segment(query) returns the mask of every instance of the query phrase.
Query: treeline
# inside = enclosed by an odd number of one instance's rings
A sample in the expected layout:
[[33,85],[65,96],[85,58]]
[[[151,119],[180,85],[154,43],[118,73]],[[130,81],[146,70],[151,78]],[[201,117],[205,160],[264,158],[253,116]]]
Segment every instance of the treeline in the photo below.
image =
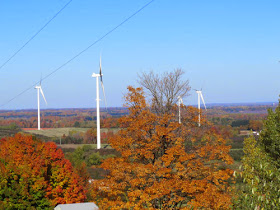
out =
[[[87,128],[96,127],[96,118],[94,117],[83,116],[75,117],[68,117],[48,116],[44,116],[44,112],[43,111],[41,118],[41,127],[44,128],[51,128],[72,127],[80,127]],[[0,126],[6,126],[15,125],[21,128],[35,128],[38,126],[37,117],[30,117],[32,118],[22,119],[4,119],[0,120]],[[117,117],[113,117],[105,113],[101,117],[101,127],[104,128],[118,128],[119,126],[118,119]]]
[[[73,127],[81,127],[90,128],[95,126],[96,117],[96,113],[95,109],[69,109],[65,110],[41,110],[41,126],[45,128]],[[21,128],[37,128],[37,111],[25,110],[27,111],[22,111],[0,111],[0,126],[6,126],[11,124],[15,124]],[[115,128],[119,127],[118,120],[119,117],[127,114],[127,108],[108,108],[108,110],[101,110],[101,126],[105,128]]]
[[[248,129],[259,130],[261,121],[268,115],[263,111],[272,106],[266,105],[261,106],[259,105],[251,106],[216,106],[209,108],[207,112],[204,113],[210,121],[217,125],[230,125],[233,127],[237,127],[241,126],[241,129]],[[95,109],[64,109],[60,110],[42,110],[41,125],[46,128],[73,127],[83,127],[88,128],[95,127],[96,115]],[[11,124],[15,124],[21,128],[37,128],[37,114],[36,110],[21,110],[19,111],[0,111],[0,126],[6,126]],[[101,110],[101,127],[106,128],[117,128],[121,126],[118,122],[118,118],[128,114],[127,108],[108,108],[108,111],[105,110]]]
[[274,109],[278,106],[276,104],[272,103],[270,104],[265,105],[255,104],[241,105],[235,104],[237,105],[231,104],[220,105],[212,106],[208,107],[208,110],[211,115],[216,114],[257,114],[265,114],[267,113],[267,109]]

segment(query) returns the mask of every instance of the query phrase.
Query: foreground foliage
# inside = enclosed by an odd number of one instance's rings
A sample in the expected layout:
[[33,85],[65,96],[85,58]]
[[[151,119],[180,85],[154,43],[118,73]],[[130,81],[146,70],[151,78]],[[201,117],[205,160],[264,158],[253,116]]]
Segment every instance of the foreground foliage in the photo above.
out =
[[78,202],[83,202],[85,199],[85,191],[82,184],[83,180],[74,172],[71,164],[64,156],[63,152],[59,150],[53,142],[44,143],[39,140],[34,139],[30,136],[20,134],[16,134],[15,137],[4,138],[0,140],[0,208],[7,209],[44,209],[58,204]]
[[201,134],[199,139],[195,139],[193,134],[191,140],[193,143],[191,148],[186,153],[185,142],[190,129],[179,123],[174,120],[174,116],[170,114],[156,114],[151,112],[146,103],[142,89],[129,87],[129,92],[126,98],[129,108],[129,115],[121,118],[120,122],[126,129],[120,130],[118,134],[111,140],[111,146],[121,153],[121,157],[110,158],[105,160],[101,165],[102,168],[107,169],[109,173],[105,179],[93,182],[91,193],[94,200],[100,207],[114,209],[141,209],[145,208],[154,209],[204,208],[213,209],[219,209],[228,208],[231,203],[231,197],[230,193],[229,182],[232,176],[232,171],[227,168],[227,164],[232,164],[232,159],[228,154],[230,147],[225,145],[225,140],[216,135],[214,131],[207,130]]
[[241,185],[241,188],[237,192],[237,196],[234,204],[235,208],[240,209],[280,209],[280,174],[275,162],[265,153],[263,149],[257,142],[253,136],[245,139],[244,146],[244,156],[242,159],[242,167],[243,171],[239,175],[243,181],[245,185]]
[[260,135],[260,142],[262,147],[267,154],[277,163],[277,167],[280,168],[280,158],[279,160],[280,152],[280,107],[279,104],[274,113],[272,109],[268,109],[268,116],[266,120],[264,122],[264,127]]
[[268,111],[268,117],[264,122],[264,126],[259,138],[258,141],[252,136],[244,140],[244,157],[242,158],[243,170],[240,175],[245,185],[238,192],[239,196],[237,196],[235,203],[236,208],[244,209],[248,208],[255,209],[280,209],[280,163],[279,159],[280,151],[280,143],[279,139],[280,133],[279,126],[280,128],[280,108],[279,104],[274,113],[270,108]]

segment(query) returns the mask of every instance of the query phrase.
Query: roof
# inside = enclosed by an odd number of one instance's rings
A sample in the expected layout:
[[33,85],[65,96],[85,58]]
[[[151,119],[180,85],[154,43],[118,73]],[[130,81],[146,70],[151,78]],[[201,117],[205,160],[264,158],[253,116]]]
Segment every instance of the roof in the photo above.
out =
[[83,210],[97,210],[99,209],[97,205],[96,204],[92,202],[87,202],[89,203],[83,203],[67,204],[60,204],[55,207],[54,210],[78,210],[76,209]]

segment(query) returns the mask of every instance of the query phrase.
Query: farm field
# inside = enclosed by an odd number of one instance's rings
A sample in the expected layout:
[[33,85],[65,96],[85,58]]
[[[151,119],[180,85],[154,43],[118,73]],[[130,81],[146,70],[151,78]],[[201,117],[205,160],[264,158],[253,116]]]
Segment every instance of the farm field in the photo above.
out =
[[[53,137],[58,138],[64,136],[62,135],[68,136],[70,131],[74,131],[78,132],[87,133],[85,132],[91,128],[81,128],[71,127],[67,127],[65,128],[50,128],[44,129],[44,128],[41,130],[37,130],[36,128],[28,129],[23,128],[22,130],[27,133],[29,133],[35,135],[40,135],[52,138]],[[118,128],[101,128],[101,132],[106,132],[111,131],[115,133],[116,132],[120,129]]]
[[[87,146],[91,146],[91,149],[95,149],[97,148],[97,144],[63,144],[59,145],[56,145],[60,148],[64,150],[68,150],[72,149],[74,150],[80,147]],[[101,148],[108,149],[112,149],[112,147],[108,144],[101,144]]]

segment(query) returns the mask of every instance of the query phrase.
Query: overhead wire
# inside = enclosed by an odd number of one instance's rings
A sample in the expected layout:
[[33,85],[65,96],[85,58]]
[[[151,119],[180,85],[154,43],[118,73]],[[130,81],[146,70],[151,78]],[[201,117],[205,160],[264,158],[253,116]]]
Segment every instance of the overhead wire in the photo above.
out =
[[[71,62],[89,49],[96,44],[102,40],[117,29],[132,18],[148,6],[153,2],[156,0],[151,0],[131,15],[125,19],[103,35],[87,47],[83,50],[78,53],[67,61],[54,70],[40,80],[42,81],[45,80],[52,75],[58,71]],[[3,107],[12,101],[26,92],[31,89],[40,82],[40,81],[38,81],[28,88],[24,90],[18,94],[14,97],[9,100],[5,103],[0,106],[1,107]]]
[[41,32],[44,28],[46,28],[60,13],[73,1],[71,0],[67,2],[53,17],[38,30],[32,37],[27,40],[27,42],[26,42],[16,51],[0,66],[0,72],[2,68],[11,60],[25,47]]

